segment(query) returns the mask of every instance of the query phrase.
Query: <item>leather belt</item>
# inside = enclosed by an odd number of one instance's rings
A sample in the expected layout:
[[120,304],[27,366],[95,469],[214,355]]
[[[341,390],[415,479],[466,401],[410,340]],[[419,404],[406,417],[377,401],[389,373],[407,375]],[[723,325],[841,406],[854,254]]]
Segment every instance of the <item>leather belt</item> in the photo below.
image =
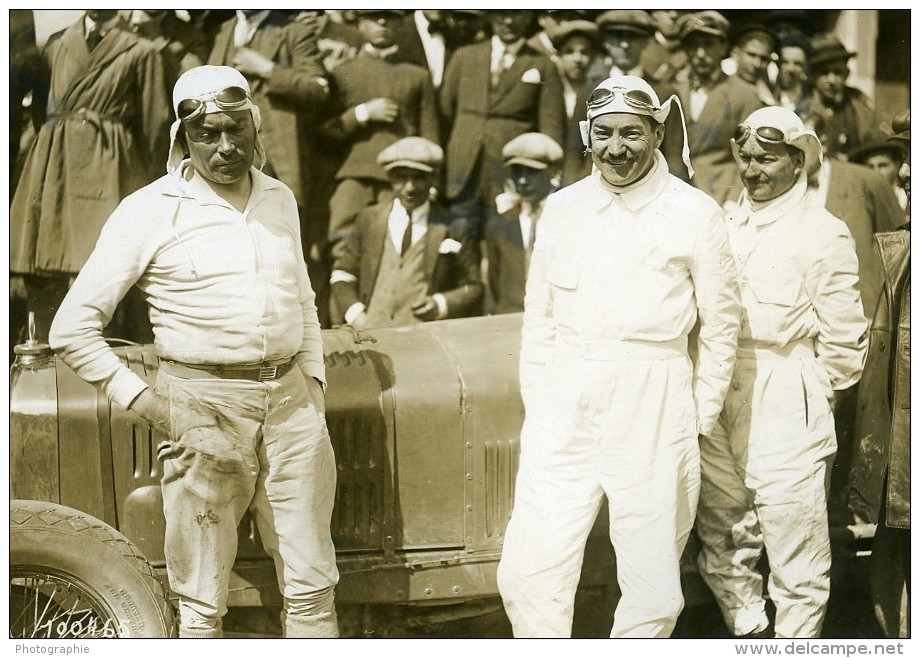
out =
[[295,365],[295,359],[289,359],[288,361],[277,364],[264,363],[253,365],[218,365],[196,364],[184,364],[172,361],[162,360],[160,366],[167,373],[177,377],[189,379],[209,379],[213,378],[243,380],[261,382],[279,379],[289,372]]

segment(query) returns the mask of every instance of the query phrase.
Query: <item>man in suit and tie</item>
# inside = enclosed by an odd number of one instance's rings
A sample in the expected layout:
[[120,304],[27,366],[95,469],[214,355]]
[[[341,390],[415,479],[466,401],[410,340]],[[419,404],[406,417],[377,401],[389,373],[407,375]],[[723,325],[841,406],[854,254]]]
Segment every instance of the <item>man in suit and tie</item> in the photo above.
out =
[[475,244],[451,237],[446,211],[430,199],[429,194],[443,160],[443,151],[437,144],[420,137],[405,137],[380,152],[378,162],[387,171],[393,188],[394,200],[367,208],[357,215],[351,234],[344,239],[336,255],[331,281],[333,324],[344,323],[359,328],[408,326],[420,322],[466,316],[480,304],[483,292]]
[[565,136],[565,111],[561,79],[555,63],[526,45],[526,37],[533,24],[534,12],[529,10],[494,10],[488,12],[493,32],[492,39],[459,49],[449,63],[441,89],[440,106],[448,131],[446,166],[446,197],[453,213],[469,221],[473,237],[480,237],[486,210],[503,187],[501,148],[515,136],[528,132],[542,132],[561,144]]
[[514,313],[524,311],[524,292],[530,260],[537,234],[538,223],[547,197],[559,187],[560,170],[563,157],[562,147],[549,137],[540,133],[526,133],[511,140],[502,151],[508,189],[497,197],[485,230],[485,242],[487,269],[487,288],[486,311],[490,314]]
[[686,113],[689,148],[693,156],[695,175],[691,180],[679,157],[681,137],[677,130],[666,131],[662,149],[668,160],[670,170],[708,194],[721,204],[733,206],[744,189],[730,147],[732,133],[743,120],[755,110],[763,106],[754,87],[737,76],[727,76],[719,66],[727,53],[730,23],[717,11],[708,10],[681,16],[679,33],[682,46],[689,56],[685,79],[674,82],[675,90]]
[[[316,114],[328,98],[328,86],[317,43],[320,24],[316,21],[291,20],[290,12],[279,10],[237,10],[236,15],[223,23],[217,33],[207,64],[233,66],[246,77],[252,90],[253,101],[262,111],[261,136],[267,156],[264,172],[284,182],[294,193],[299,212],[304,253],[316,283],[327,280],[328,266],[325,262],[326,221],[323,213],[317,213],[314,185],[319,173],[315,170],[314,145],[310,127],[316,120]],[[328,291],[317,286],[318,308],[324,309]],[[328,320],[321,316],[321,321],[325,326]]]

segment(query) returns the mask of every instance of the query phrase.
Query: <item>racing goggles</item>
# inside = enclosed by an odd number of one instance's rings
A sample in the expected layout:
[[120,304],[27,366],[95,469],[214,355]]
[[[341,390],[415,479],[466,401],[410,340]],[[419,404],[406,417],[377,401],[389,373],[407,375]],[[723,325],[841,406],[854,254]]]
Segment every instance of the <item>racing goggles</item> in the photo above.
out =
[[782,144],[786,144],[786,136],[783,131],[778,128],[771,126],[761,126],[754,128],[746,124],[739,124],[735,130],[732,138],[735,143],[740,145],[744,143],[752,133],[758,142],[775,145]]
[[587,100],[587,106],[591,109],[598,108],[613,102],[617,95],[622,96],[625,103],[628,106],[651,114],[661,109],[654,104],[653,100],[650,95],[641,90],[618,87],[611,89],[601,87],[594,90]]
[[193,98],[188,98],[180,101],[177,107],[177,117],[180,121],[187,122],[192,121],[207,112],[208,103],[212,104],[222,111],[235,111],[249,107],[251,101],[248,93],[244,88],[237,86],[230,86],[216,92]]

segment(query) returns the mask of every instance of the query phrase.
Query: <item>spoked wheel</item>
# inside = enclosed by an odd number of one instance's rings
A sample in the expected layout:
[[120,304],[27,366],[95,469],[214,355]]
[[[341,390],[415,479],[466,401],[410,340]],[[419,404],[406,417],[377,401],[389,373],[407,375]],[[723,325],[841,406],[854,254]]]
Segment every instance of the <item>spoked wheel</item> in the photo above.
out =
[[169,637],[175,634],[174,612],[163,586],[152,568],[132,542],[107,524],[74,509],[38,501],[10,501],[10,638],[48,638]]
[[93,592],[89,586],[68,574],[53,572],[51,568],[28,565],[19,565],[10,572],[10,636],[16,638],[109,638],[123,636],[125,632],[111,608]]

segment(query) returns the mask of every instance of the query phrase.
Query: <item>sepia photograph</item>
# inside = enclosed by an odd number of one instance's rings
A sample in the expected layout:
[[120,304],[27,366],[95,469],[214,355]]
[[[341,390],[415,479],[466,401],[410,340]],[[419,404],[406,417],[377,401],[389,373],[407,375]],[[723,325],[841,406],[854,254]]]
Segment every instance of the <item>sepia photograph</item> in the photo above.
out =
[[470,650],[443,640],[673,638],[671,645],[627,644],[635,652],[773,653],[902,654],[910,645],[910,167],[911,9],[656,9],[9,9],[9,655],[124,655],[104,638],[143,639],[134,652],[191,652],[187,639],[223,638],[233,646],[293,655],[317,645],[265,643],[280,638],[412,640],[380,646],[393,653]]

